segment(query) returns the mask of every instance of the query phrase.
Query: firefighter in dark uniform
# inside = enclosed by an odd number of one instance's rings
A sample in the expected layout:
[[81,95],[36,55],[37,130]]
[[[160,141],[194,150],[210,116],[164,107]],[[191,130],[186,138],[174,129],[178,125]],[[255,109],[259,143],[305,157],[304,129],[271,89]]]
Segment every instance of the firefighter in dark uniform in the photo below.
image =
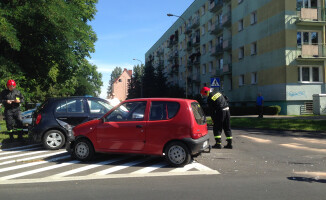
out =
[[[20,91],[16,89],[16,84],[14,80],[8,80],[7,83],[7,88],[2,91],[0,96],[1,102],[5,109],[4,111],[4,115],[6,120],[6,124],[7,130],[10,136],[10,140],[13,140],[13,134],[14,128],[17,128],[14,130],[20,131],[22,131],[23,126],[22,122],[20,106],[20,103],[23,103],[24,99]],[[18,133],[18,138],[22,140],[22,133]]]
[[207,87],[203,87],[200,92],[203,96],[207,97],[207,103],[209,108],[211,112],[211,116],[213,123],[213,131],[216,143],[213,147],[214,148],[215,148],[222,149],[221,140],[222,129],[223,129],[226,137],[227,145],[223,147],[226,148],[231,149],[233,148],[232,143],[232,134],[230,126],[230,115],[227,98],[221,93],[219,92],[210,92],[210,89]]

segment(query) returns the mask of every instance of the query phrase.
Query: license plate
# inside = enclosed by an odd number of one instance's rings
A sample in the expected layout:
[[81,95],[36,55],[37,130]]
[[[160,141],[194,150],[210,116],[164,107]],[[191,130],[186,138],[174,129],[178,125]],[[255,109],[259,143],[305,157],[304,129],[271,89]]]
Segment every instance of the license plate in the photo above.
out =
[[205,141],[203,144],[203,148],[206,148],[208,145],[208,141]]

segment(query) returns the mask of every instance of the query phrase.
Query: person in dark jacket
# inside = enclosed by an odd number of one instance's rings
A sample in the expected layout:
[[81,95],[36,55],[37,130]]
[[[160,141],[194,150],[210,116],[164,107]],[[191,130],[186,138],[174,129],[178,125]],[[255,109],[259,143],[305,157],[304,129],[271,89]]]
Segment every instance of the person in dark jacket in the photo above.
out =
[[218,92],[210,92],[210,89],[207,87],[203,87],[200,92],[203,96],[207,97],[207,103],[209,108],[211,112],[211,116],[213,123],[213,131],[216,143],[213,147],[214,148],[222,149],[221,140],[222,129],[223,129],[226,137],[227,145],[223,147],[226,148],[233,149],[232,142],[232,134],[230,126],[230,114],[229,110],[228,101],[227,99],[222,93]]
[[[5,89],[1,92],[0,96],[1,102],[5,109],[4,110],[4,115],[6,120],[6,124],[7,130],[10,136],[10,140],[13,140],[13,132],[15,127],[17,131],[21,131],[23,127],[21,114],[20,105],[24,100],[24,98],[20,91],[16,89],[16,84],[14,80],[8,80],[7,83],[7,89]],[[22,135],[21,133],[17,135],[19,139],[22,139]]]

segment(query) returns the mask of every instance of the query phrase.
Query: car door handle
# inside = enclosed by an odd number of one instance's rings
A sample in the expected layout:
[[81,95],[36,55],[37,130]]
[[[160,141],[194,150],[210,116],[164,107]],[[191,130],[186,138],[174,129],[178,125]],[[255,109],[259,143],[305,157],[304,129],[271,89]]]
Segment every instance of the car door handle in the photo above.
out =
[[143,128],[143,125],[136,125],[136,128]]

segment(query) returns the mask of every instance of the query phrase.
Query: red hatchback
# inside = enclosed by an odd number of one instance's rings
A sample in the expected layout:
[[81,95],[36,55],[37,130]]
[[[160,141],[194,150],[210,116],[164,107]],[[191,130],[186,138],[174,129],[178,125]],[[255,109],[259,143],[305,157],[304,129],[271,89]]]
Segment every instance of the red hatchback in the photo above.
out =
[[84,161],[90,160],[93,156],[95,152],[110,153],[126,153],[143,154],[164,156],[171,165],[179,167],[188,164],[193,156],[197,155],[206,149],[210,149],[209,138],[205,116],[202,109],[197,101],[188,99],[166,98],[145,98],[141,99],[135,99],[127,100],[121,103],[99,119],[86,122],[75,127],[70,135],[70,142],[68,149],[76,159]]

